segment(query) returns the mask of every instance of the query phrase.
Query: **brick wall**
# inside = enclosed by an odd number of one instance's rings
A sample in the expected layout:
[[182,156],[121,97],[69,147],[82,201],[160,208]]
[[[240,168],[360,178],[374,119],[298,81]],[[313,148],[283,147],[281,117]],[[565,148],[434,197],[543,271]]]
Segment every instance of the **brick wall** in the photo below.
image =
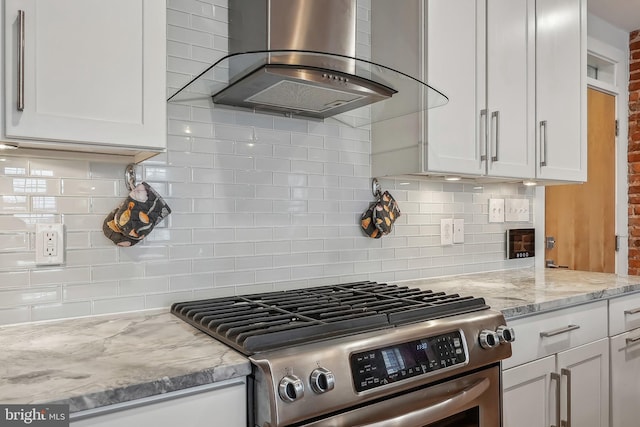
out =
[[628,275],[640,275],[640,29],[630,33],[630,70],[629,93],[629,139],[628,143],[629,183],[629,206],[628,210],[629,216],[629,262]]

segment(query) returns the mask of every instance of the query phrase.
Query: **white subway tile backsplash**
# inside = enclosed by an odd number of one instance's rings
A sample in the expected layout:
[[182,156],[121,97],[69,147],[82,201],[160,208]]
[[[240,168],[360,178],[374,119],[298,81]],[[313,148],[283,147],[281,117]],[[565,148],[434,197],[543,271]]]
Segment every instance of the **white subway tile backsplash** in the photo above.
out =
[[12,308],[18,306],[39,304],[60,301],[61,297],[61,290],[59,286],[45,286],[41,287],[38,287],[26,289],[12,289],[0,290],[0,307],[5,308]]
[[89,178],[89,163],[84,161],[49,159],[30,159],[29,164],[29,175],[32,176],[46,178],[62,178],[66,177],[73,178]]
[[295,173],[302,173],[311,175],[316,174],[322,174],[324,169],[323,163],[314,161],[298,160],[293,160],[291,163],[291,171]]
[[13,195],[2,195],[0,198],[0,213],[8,213],[27,212],[29,208],[29,200],[27,196]]
[[0,232],[0,253],[5,252],[11,252],[28,251],[30,246],[29,241],[29,234],[25,232],[15,233],[8,233]]
[[[200,273],[196,274],[180,275],[168,277],[169,285],[169,290],[174,291],[192,290],[196,289],[213,288],[214,284],[213,279],[213,273]],[[140,293],[148,293],[147,288],[150,285],[154,285],[150,291],[155,293],[156,285],[158,279],[154,277],[154,281],[149,283],[149,285],[137,285],[138,286],[144,286],[144,288],[140,288]]]
[[208,259],[197,259],[192,261],[192,271],[195,273],[219,272],[224,271],[233,271],[235,267],[235,261],[234,257],[219,257]]
[[0,289],[21,288],[27,288],[29,281],[29,275],[28,271],[17,271],[13,272],[0,272]]
[[117,194],[116,189],[118,185],[121,185],[121,182],[113,180],[105,180],[103,181],[93,180],[62,179],[60,186],[60,194],[67,196],[82,196],[89,195],[110,196],[114,196]]
[[0,176],[22,176],[27,175],[28,171],[29,164],[27,159],[23,158],[7,156],[2,156],[0,159]]
[[[105,216],[123,201],[129,191],[124,184],[124,165],[110,162],[0,156],[0,324],[119,312],[169,306],[173,301],[285,289],[358,280],[392,281],[533,265],[533,260],[504,260],[505,229],[514,224],[488,224],[488,199],[493,198],[525,197],[533,202],[533,191],[514,184],[469,184],[437,182],[413,178],[379,179],[383,189],[391,191],[402,211],[391,234],[380,239],[368,239],[359,227],[360,216],[373,200],[370,179],[370,128],[351,128],[331,119],[324,123],[211,106],[209,99],[168,105],[168,151],[135,166],[137,183],[145,179],[165,198],[173,212],[142,242],[130,248],[118,248],[101,233]],[[227,53],[227,0],[168,0],[167,81],[169,94]],[[34,242],[35,223],[63,222],[66,228],[66,264],[58,267],[35,267]],[[440,218],[465,219],[465,243],[446,247],[440,246]],[[367,55],[368,33],[358,32],[358,52]],[[359,20],[370,20],[367,2],[358,5]],[[532,226],[532,222],[517,223],[517,227]]]
[[0,191],[5,195],[31,194],[36,195],[60,195],[60,181],[56,179],[51,179],[27,177],[0,177]]
[[251,271],[239,271],[233,272],[214,273],[214,287],[238,286],[255,283],[255,272]]
[[61,213],[89,213],[89,199],[85,198],[58,197],[52,196],[31,196],[31,211],[38,213],[42,212]]
[[85,301],[79,302],[68,302],[53,304],[35,305],[31,307],[31,321],[38,321],[85,316],[92,315],[91,302]]
[[114,297],[118,295],[118,281],[112,281],[110,282],[80,284],[70,284],[62,286],[62,297],[64,302],[73,301],[88,301],[95,298],[99,298]]
[[99,299],[95,299],[93,302],[93,306],[92,310],[93,314],[100,314],[124,312],[137,311],[145,309],[145,296],[128,296],[126,297],[122,297]]

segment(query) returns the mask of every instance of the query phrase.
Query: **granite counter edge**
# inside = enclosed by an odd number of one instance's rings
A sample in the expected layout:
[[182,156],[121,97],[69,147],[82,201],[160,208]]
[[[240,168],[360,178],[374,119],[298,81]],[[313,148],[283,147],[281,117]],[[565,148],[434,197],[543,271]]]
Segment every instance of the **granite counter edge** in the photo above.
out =
[[108,406],[121,403],[131,402],[139,399],[148,398],[200,386],[207,385],[226,380],[245,377],[251,373],[251,366],[249,360],[242,362],[215,367],[174,377],[162,377],[149,381],[105,390],[43,403],[69,405],[69,412],[74,413]]
[[506,320],[508,320],[560,309],[572,306],[584,304],[601,300],[605,300],[630,294],[640,292],[640,284],[634,284],[632,285],[626,285],[614,288],[606,288],[601,290],[575,295],[538,303],[531,303],[512,307],[508,307],[501,310]]

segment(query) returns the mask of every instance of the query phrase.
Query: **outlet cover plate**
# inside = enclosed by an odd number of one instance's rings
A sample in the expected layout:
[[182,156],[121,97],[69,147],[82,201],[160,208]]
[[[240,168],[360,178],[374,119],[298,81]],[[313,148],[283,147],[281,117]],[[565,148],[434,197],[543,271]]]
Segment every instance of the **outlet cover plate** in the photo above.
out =
[[62,223],[55,223],[51,224],[36,224],[35,253],[35,265],[59,265],[64,263],[65,253],[65,242],[64,227]]

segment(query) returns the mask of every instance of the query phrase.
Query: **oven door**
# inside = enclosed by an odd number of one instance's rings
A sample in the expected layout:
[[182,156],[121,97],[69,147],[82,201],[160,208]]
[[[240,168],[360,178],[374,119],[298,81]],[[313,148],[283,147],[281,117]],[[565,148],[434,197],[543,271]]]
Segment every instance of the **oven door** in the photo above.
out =
[[501,417],[500,369],[497,365],[478,372],[383,400],[319,420],[301,424],[306,427],[470,427],[501,427]]

